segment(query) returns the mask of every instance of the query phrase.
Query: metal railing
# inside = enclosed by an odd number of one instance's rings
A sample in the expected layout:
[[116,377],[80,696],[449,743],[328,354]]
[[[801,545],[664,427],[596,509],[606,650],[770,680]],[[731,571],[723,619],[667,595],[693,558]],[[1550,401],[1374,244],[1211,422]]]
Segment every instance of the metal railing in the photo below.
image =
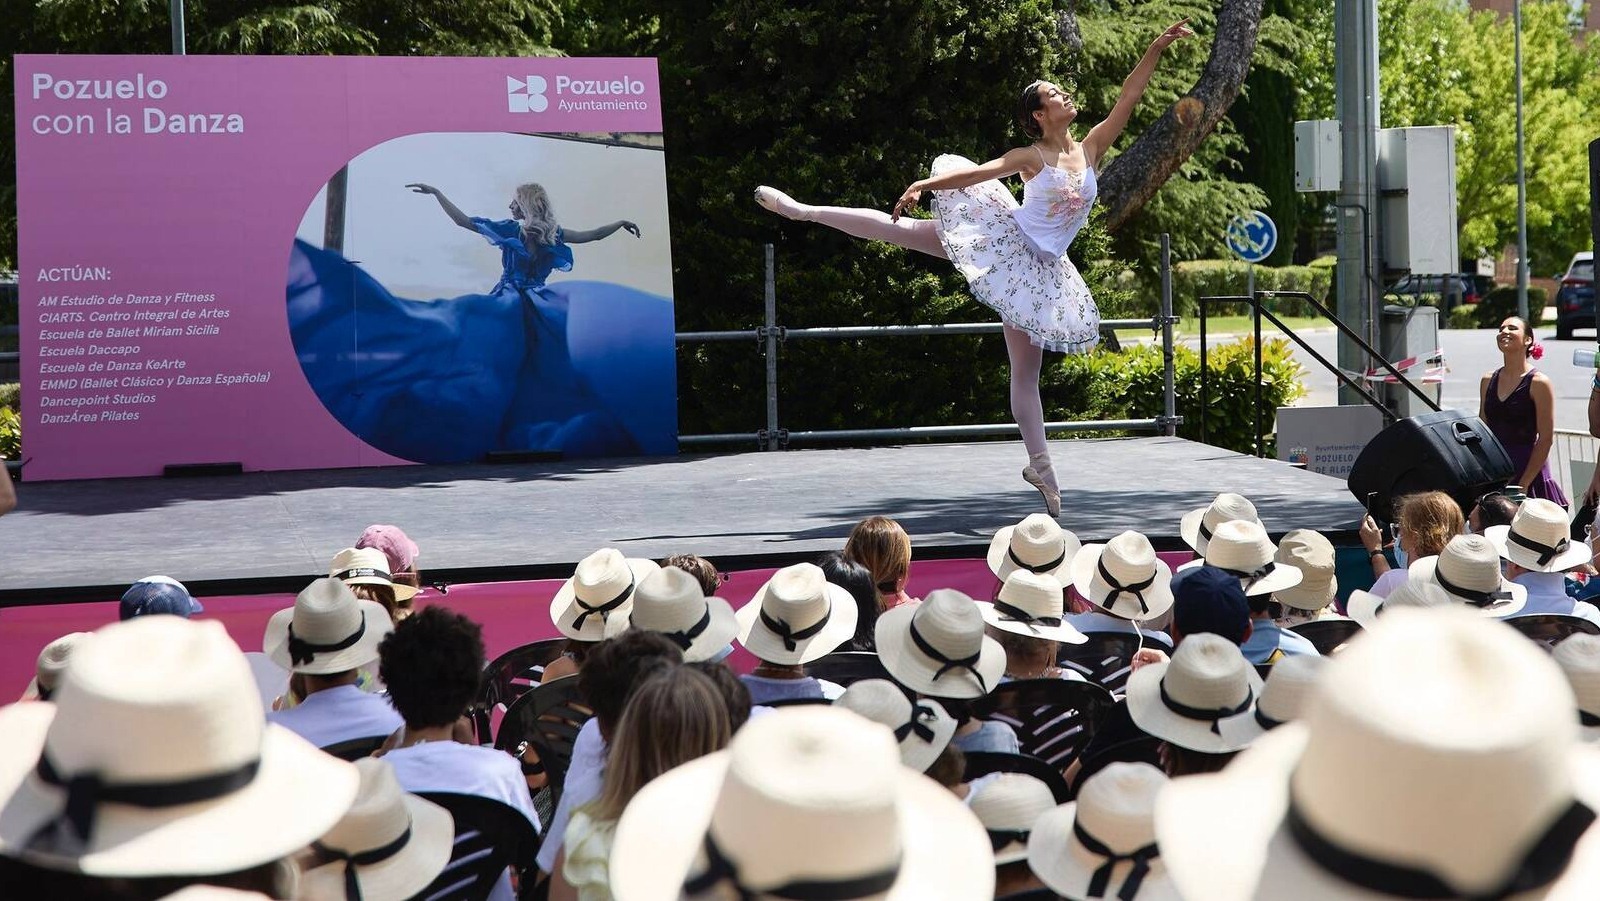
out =
[[1600,456],[1600,442],[1586,431],[1556,428],[1554,432],[1554,439],[1548,461],[1552,475],[1575,509],[1581,496],[1587,488]]
[[[765,247],[764,325],[750,329],[676,333],[677,344],[756,341],[765,358],[766,425],[756,431],[678,436],[680,446],[691,447],[753,442],[762,450],[775,451],[797,442],[904,440],[934,438],[959,438],[1020,433],[1016,423],[992,423],[959,425],[792,431],[781,427],[778,410],[779,388],[779,348],[788,340],[815,339],[851,339],[939,335],[944,336],[1002,334],[1001,323],[965,323],[910,325],[788,328],[778,323],[775,283],[775,258],[773,244]],[[1160,314],[1148,319],[1101,320],[1101,329],[1144,328],[1160,332],[1163,351],[1163,414],[1147,419],[1095,421],[1061,421],[1045,423],[1046,432],[1151,431],[1171,438],[1182,421],[1176,410],[1172,294],[1170,236],[1161,235]]]

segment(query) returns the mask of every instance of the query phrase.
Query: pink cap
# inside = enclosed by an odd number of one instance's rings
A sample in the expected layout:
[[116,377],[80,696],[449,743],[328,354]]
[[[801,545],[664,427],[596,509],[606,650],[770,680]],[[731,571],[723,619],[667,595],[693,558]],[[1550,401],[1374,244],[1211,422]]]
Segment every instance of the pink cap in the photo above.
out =
[[415,560],[420,554],[418,547],[398,526],[378,524],[367,527],[355,544],[355,548],[370,548],[382,551],[388,561],[392,572],[408,572],[413,570]]

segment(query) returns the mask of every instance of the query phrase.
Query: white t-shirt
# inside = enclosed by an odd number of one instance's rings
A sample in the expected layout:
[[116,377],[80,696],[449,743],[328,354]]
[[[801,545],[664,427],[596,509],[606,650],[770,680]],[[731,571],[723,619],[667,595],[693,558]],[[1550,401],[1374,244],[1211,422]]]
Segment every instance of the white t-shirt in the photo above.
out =
[[1408,570],[1404,568],[1392,568],[1378,577],[1370,591],[1370,593],[1382,598],[1386,599],[1392,591],[1408,579]]
[[314,692],[295,707],[268,713],[268,721],[284,726],[321,749],[348,740],[390,735],[402,726],[402,719],[384,696],[371,693],[351,684]]

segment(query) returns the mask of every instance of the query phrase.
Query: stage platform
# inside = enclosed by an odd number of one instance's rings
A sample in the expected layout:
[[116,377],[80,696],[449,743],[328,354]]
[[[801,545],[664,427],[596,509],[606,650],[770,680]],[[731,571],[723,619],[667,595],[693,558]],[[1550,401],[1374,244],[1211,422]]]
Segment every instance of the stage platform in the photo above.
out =
[[[418,562],[429,582],[485,582],[569,576],[575,562],[598,547],[615,546],[630,556],[658,558],[676,552],[701,553],[726,570],[783,565],[841,547],[853,523],[873,514],[891,515],[910,532],[918,560],[980,556],[994,530],[1043,509],[1037,493],[1019,478],[1027,456],[1017,441],[552,463],[276,472],[205,478],[22,483],[17,511],[0,519],[0,606],[114,599],[133,580],[159,572],[178,578],[199,595],[295,592],[371,522],[401,524],[423,549]],[[1320,530],[1339,543],[1351,543],[1362,510],[1338,480],[1173,437],[1054,441],[1052,451],[1065,493],[1061,522],[1087,542],[1139,528],[1162,549],[1177,549],[1179,516],[1227,489],[1250,496],[1273,534],[1300,527]]]

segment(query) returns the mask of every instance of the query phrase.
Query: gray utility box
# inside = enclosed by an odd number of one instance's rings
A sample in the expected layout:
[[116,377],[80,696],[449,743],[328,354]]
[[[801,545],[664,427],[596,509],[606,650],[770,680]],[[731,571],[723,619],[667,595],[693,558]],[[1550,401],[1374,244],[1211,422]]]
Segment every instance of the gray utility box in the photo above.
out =
[[[1437,404],[1441,397],[1441,383],[1425,384],[1423,380],[1426,369],[1442,365],[1435,355],[1439,348],[1438,333],[1439,310],[1435,307],[1387,305],[1383,311],[1379,349],[1392,364],[1414,357],[1419,361],[1401,373]],[[1397,416],[1404,418],[1433,411],[1400,382],[1378,382],[1379,391],[1374,391]]]
[[1454,126],[1390,128],[1378,131],[1378,178],[1380,195],[1382,259],[1385,268],[1423,274],[1455,273],[1460,270],[1456,196]]

